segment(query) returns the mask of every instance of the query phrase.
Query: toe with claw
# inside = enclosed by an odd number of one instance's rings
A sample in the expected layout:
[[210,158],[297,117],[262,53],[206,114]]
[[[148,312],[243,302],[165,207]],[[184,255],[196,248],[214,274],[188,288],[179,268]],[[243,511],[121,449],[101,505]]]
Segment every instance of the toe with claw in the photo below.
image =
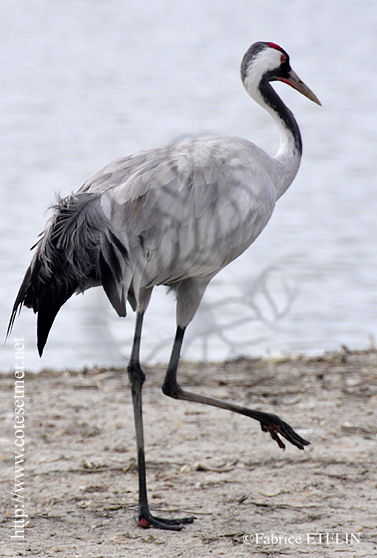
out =
[[188,524],[193,522],[195,518],[194,516],[190,517],[187,517],[172,519],[163,518],[154,516],[148,511],[141,512],[138,516],[135,516],[135,518],[139,527],[146,528],[153,527],[166,530],[171,530],[178,531],[182,530],[184,524]]
[[276,441],[280,448],[284,450],[286,446],[280,438],[279,435],[283,437],[299,449],[304,450],[304,446],[309,445],[311,443],[304,439],[295,432],[292,427],[283,421],[276,415],[271,414],[267,414],[261,421],[261,427],[264,432],[269,432],[273,440]]

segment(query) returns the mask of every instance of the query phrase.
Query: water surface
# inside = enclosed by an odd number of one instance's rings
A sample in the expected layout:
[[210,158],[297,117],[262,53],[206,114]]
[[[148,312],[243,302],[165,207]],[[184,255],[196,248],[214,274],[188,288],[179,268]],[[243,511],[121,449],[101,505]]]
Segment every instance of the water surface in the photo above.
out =
[[[219,274],[207,290],[201,311],[190,326],[183,356],[188,359],[220,359],[240,354],[259,355],[269,352],[318,352],[345,344],[353,348],[365,347],[376,332],[377,274],[376,129],[377,81],[375,69],[377,6],[374,2],[260,2],[241,0],[226,2],[190,0],[178,4],[163,0],[152,3],[72,1],[53,3],[43,0],[2,4],[0,64],[1,183],[0,188],[1,233],[0,256],[2,262],[0,308],[1,323],[4,333],[12,303],[30,259],[29,249],[46,222],[45,210],[54,200],[54,191],[65,195],[78,188],[91,173],[118,156],[146,148],[163,145],[180,137],[201,134],[238,135],[252,140],[272,154],[277,150],[278,136],[272,120],[244,93],[238,71],[243,52],[257,39],[278,42],[290,53],[292,66],[323,102],[320,108],[280,83],[275,86],[297,117],[303,134],[304,156],[297,179],[278,204],[270,223],[255,244],[240,258]],[[133,316],[119,320],[100,289],[93,289],[82,296],[72,298],[58,314],[42,361],[35,350],[35,315],[24,309],[13,332],[26,341],[25,363],[28,368],[121,364],[126,359],[132,338]],[[142,348],[144,358],[166,361],[175,330],[174,298],[157,288],[147,315]],[[14,349],[11,341],[0,353],[0,368],[9,369],[14,365]]]

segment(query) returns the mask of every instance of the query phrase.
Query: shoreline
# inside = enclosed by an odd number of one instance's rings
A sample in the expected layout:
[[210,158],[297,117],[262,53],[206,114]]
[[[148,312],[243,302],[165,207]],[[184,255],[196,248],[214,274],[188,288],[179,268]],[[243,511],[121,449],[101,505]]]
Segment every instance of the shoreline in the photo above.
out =
[[[377,546],[374,516],[377,496],[376,450],[377,432],[377,354],[375,350],[352,351],[344,350],[311,357],[253,359],[240,358],[220,363],[180,363],[180,382],[192,390],[277,414],[312,444],[302,452],[288,444],[283,453],[255,421],[218,409],[168,398],[160,392],[166,365],[144,367],[147,377],[143,392],[148,486],[151,509],[162,515],[195,515],[198,519],[179,533],[138,529],[133,519],[137,502],[136,452],[131,399],[127,375],[124,368],[26,372],[24,378],[25,419],[23,428],[25,443],[23,457],[24,507],[23,542],[12,539],[14,515],[15,457],[14,436],[15,380],[10,373],[0,373],[0,396],[3,403],[1,469],[2,490],[0,498],[4,512],[1,524],[3,543],[0,547],[3,556],[84,556],[90,558],[152,555],[156,557],[183,555],[189,558],[211,554],[243,558],[252,551],[258,557],[274,551],[297,555],[308,552],[316,558],[336,555],[369,557],[375,554]],[[254,533],[288,534],[275,544],[268,539],[251,540]],[[330,538],[316,545],[307,540],[307,533],[328,533]],[[339,544],[332,544],[336,533],[340,533]],[[345,540],[346,533],[354,533],[355,539]]]
[[[181,359],[178,372],[183,367],[195,367],[200,368],[207,367],[212,368],[221,367],[230,363],[249,362],[251,366],[255,363],[269,363],[278,364],[290,362],[294,363],[298,361],[309,363],[312,362],[334,362],[340,359],[344,359],[346,355],[353,356],[366,357],[377,353],[377,347],[373,339],[368,347],[364,348],[352,349],[343,343],[338,349],[320,350],[306,353],[285,351],[269,353],[262,355],[248,356],[240,355],[236,357],[217,361],[209,360],[189,360]],[[95,374],[108,371],[122,371],[126,369],[128,363],[126,360],[123,365],[111,365],[107,366],[94,364],[75,368],[69,367],[57,367],[43,366],[38,370],[29,369],[25,367],[24,372],[26,376],[49,375],[59,375],[63,373],[68,373],[72,375],[87,374]],[[141,360],[141,366],[147,370],[159,369],[168,367],[168,362],[159,361],[151,364],[146,364]],[[4,369],[0,369],[0,377],[7,377],[14,374],[15,366],[13,365],[8,371]]]

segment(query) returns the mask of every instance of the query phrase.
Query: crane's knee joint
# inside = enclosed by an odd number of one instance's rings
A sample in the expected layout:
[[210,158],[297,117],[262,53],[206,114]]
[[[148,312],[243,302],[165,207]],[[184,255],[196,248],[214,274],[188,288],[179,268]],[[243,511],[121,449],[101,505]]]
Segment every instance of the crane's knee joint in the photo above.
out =
[[173,382],[169,381],[165,381],[162,387],[162,392],[166,395],[173,398],[178,399],[179,399],[182,392],[182,390],[176,381]]
[[141,387],[143,384],[145,379],[145,375],[139,364],[137,363],[130,362],[130,363],[127,368],[129,379],[132,386],[136,386],[137,384]]

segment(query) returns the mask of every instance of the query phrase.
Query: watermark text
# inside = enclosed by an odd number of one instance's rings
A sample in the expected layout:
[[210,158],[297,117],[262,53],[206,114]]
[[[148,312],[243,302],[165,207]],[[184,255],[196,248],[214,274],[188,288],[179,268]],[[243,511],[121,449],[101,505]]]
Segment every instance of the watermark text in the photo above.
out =
[[326,545],[356,545],[361,543],[360,535],[355,533],[327,532],[314,532],[302,534],[277,533],[271,532],[265,533],[261,531],[256,533],[244,534],[243,539],[244,543],[248,545],[284,546],[307,545],[315,546]]
[[25,382],[24,378],[25,374],[24,365],[24,338],[14,338],[15,358],[14,383],[14,391],[13,395],[14,401],[14,421],[13,425],[14,433],[14,485],[11,494],[11,499],[14,506],[13,515],[13,527],[11,539],[17,541],[23,541],[25,536],[25,525],[28,515],[25,511],[24,480],[25,440]]

